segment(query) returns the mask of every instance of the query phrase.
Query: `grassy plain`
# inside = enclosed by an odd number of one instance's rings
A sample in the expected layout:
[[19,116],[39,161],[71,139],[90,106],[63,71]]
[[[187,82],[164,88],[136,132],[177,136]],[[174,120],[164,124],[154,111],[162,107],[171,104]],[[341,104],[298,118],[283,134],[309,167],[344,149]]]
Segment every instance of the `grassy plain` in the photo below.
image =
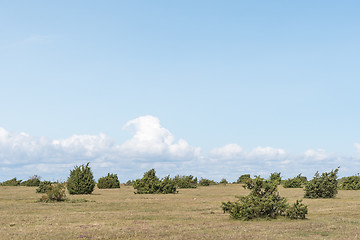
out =
[[[230,219],[228,214],[223,214],[220,206],[222,201],[235,200],[235,195],[248,195],[248,190],[243,189],[241,185],[230,184],[205,187],[200,187],[196,189],[180,189],[178,194],[158,195],[142,195],[134,194],[133,187],[123,186],[119,189],[104,190],[96,189],[92,195],[67,195],[71,199],[86,199],[90,202],[76,202],[44,203],[36,202],[42,195],[35,193],[35,187],[0,187],[0,239],[360,239],[360,191],[342,191],[333,199],[305,199],[304,203],[309,206],[309,213],[306,220],[289,220],[281,218],[273,220],[258,220],[245,222]],[[285,189],[280,186],[279,191],[291,203],[303,196],[303,189]]]

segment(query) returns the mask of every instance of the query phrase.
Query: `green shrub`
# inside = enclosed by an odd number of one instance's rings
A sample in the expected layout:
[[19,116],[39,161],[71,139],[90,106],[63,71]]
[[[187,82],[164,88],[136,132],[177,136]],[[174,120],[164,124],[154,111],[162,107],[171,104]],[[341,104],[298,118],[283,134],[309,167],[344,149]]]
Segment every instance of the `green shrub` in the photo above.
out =
[[301,188],[305,185],[307,181],[306,182],[306,177],[301,176],[301,174],[300,174],[293,178],[290,178],[284,181],[283,186],[285,188]]
[[276,185],[280,185],[281,181],[281,173],[279,172],[273,172],[275,173],[271,173],[269,180],[270,181]]
[[335,169],[330,172],[329,173],[325,172],[320,176],[318,172],[317,171],[314,177],[314,178],[305,185],[305,193],[304,197],[307,198],[334,198],[337,193],[338,182],[337,179],[337,175],[339,168]]
[[65,201],[66,199],[65,188],[64,184],[56,183],[51,185],[50,186],[46,191],[46,195],[43,195],[40,199],[41,202],[50,202],[61,201]]
[[99,177],[98,183],[97,185],[99,189],[117,188],[120,188],[120,183],[118,179],[117,174],[112,174],[108,173],[108,175],[104,177],[100,178]]
[[224,178],[220,180],[222,181],[218,182],[221,184],[228,184],[228,181]]
[[147,194],[158,193],[160,192],[159,187],[160,180],[159,179],[155,174],[156,173],[154,169],[152,169],[147,172],[144,175],[142,179],[138,179],[134,182],[133,187],[138,191],[135,193],[142,194]]
[[346,177],[342,179],[341,187],[340,188],[344,190],[360,190],[360,176],[349,176],[351,177]]
[[129,180],[123,185],[128,186],[133,186],[133,185],[135,181],[133,180]]
[[198,184],[201,186],[205,186],[216,185],[216,182],[213,180],[208,179],[204,178],[201,178]]
[[177,191],[176,185],[174,181],[169,177],[171,176],[165,176],[160,182],[160,193],[166,194],[169,193],[176,193]]
[[168,176],[161,180],[154,174],[156,173],[154,169],[152,169],[147,172],[144,175],[142,179],[138,179],[134,182],[133,187],[137,190],[136,194],[161,194],[176,193],[176,185],[174,181]]
[[70,175],[67,182],[67,188],[70,194],[90,194],[93,192],[95,185],[95,181],[93,177],[93,174],[89,166],[88,167],[89,163],[85,164],[87,165],[75,166],[73,170],[70,171]]
[[237,182],[238,184],[242,183],[246,183],[247,180],[250,179],[250,174],[243,174],[245,175],[241,175],[238,179]]
[[307,177],[305,176],[300,176],[301,179],[304,185],[308,182],[307,179]]
[[305,219],[306,214],[308,213],[308,209],[307,206],[302,203],[302,200],[296,200],[292,207],[291,205],[287,210],[285,216],[286,216],[292,219]]
[[[243,220],[250,220],[256,218],[275,218],[278,216],[286,216],[292,218],[301,218],[307,214],[307,207],[300,202],[297,202],[293,207],[289,207],[286,199],[280,196],[277,190],[277,185],[273,182],[269,181],[265,181],[259,177],[254,178],[256,179],[251,179],[246,182],[244,188],[251,190],[250,195],[238,197],[238,201],[232,202],[228,201],[222,203],[222,208],[224,213],[228,212],[232,218]],[[301,212],[297,213],[297,208],[301,210]]]
[[16,176],[15,178],[5,181],[0,185],[5,186],[20,186],[20,185],[22,181],[23,180],[17,180]]
[[37,175],[35,175],[31,177],[28,180],[21,182],[21,186],[39,186],[41,177]]
[[44,181],[40,182],[40,183],[37,189],[36,190],[37,193],[44,193],[50,189],[51,189],[51,184],[53,184],[49,181]]
[[196,176],[195,179],[192,175],[186,176],[182,176],[178,175],[176,176],[175,176],[173,180],[178,188],[196,188],[197,186],[197,181],[198,183]]

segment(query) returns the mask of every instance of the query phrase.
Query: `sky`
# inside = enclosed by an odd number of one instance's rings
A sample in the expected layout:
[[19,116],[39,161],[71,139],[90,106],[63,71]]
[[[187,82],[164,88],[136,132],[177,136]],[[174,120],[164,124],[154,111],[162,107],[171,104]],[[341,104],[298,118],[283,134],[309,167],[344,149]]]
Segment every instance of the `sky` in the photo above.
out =
[[89,162],[96,179],[110,172],[118,174],[120,181],[139,178],[147,170],[155,168],[159,176],[190,175],[218,180],[224,178],[234,182],[241,174],[260,175],[267,178],[271,172],[281,172],[283,178],[293,177],[300,173],[310,178],[317,172],[329,171],[340,166],[339,176],[350,176],[360,172],[360,80],[360,21],[358,1],[201,1],[141,1],[1,1],[0,9],[0,182],[12,178],[26,179],[35,174],[47,180],[66,180],[73,166]]

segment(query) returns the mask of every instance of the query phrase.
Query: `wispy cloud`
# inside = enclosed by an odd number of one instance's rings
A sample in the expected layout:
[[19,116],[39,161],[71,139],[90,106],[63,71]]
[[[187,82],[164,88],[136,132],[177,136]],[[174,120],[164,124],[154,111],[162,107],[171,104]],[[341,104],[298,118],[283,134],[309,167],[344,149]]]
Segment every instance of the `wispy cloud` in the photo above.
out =
[[15,40],[14,42],[10,43],[0,46],[0,49],[4,50],[5,49],[10,49],[22,47],[28,47],[38,45],[49,44],[53,42],[56,38],[56,36],[54,35],[31,35],[21,39]]
[[357,155],[360,159],[360,144],[359,143],[355,143],[354,146],[355,147],[357,152]]
[[19,41],[19,44],[25,45],[28,44],[41,44],[48,43],[54,40],[55,36],[53,35],[34,35],[30,36],[21,41]]

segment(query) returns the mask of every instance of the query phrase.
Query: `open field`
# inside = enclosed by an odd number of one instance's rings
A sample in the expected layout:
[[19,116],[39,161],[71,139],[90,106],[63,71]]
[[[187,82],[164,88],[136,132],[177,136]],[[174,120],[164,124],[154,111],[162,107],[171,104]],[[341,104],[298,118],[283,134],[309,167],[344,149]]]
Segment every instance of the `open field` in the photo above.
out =
[[[346,191],[340,190],[335,199],[305,199],[304,203],[309,206],[308,220],[289,220],[281,218],[269,221],[264,220],[244,222],[230,219],[228,214],[223,214],[220,206],[222,201],[235,200],[235,195],[246,195],[248,190],[243,189],[241,185],[228,185],[218,185],[193,189],[180,189],[178,194],[158,195],[135,195],[132,187],[123,186],[119,189],[103,190],[97,189],[90,195],[67,196],[71,199],[86,199],[90,202],[80,202],[42,203],[36,202],[42,195],[35,193],[35,187],[0,187],[0,239],[166,239],[360,239],[360,191]],[[285,189],[280,186],[279,191],[291,203],[303,196],[303,189]]]

